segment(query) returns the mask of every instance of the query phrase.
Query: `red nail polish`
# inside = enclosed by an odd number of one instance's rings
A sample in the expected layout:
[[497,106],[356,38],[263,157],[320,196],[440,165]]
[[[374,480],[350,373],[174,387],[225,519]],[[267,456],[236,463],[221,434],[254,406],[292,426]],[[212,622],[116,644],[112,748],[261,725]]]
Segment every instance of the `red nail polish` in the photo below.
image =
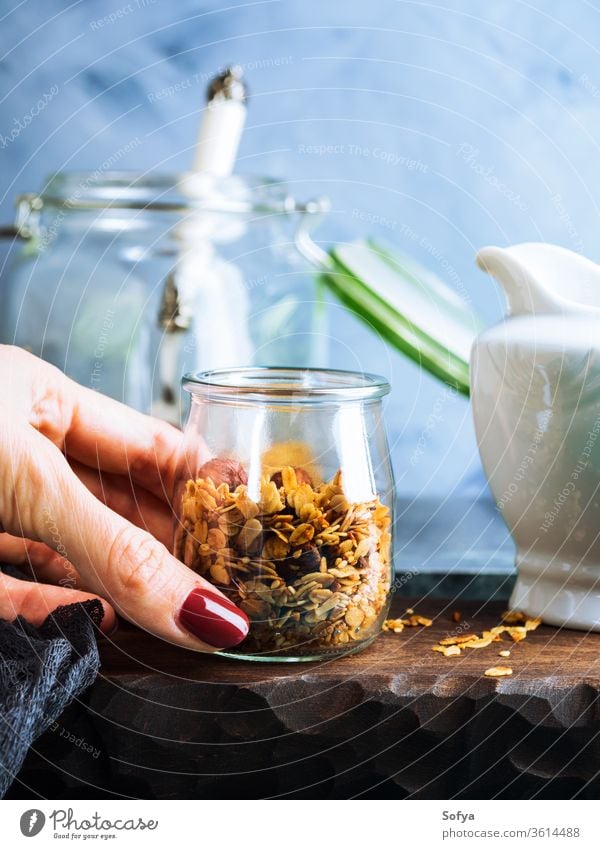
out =
[[179,617],[183,627],[206,643],[216,648],[228,648],[239,644],[247,635],[249,628],[249,621],[245,613],[225,598],[202,588],[198,587],[191,592],[186,599],[181,609]]

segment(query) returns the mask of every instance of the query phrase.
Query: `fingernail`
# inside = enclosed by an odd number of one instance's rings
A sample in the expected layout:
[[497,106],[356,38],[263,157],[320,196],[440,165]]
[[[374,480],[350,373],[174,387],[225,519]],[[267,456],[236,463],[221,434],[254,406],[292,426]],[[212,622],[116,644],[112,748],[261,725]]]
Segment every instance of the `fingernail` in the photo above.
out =
[[184,628],[203,641],[215,648],[228,648],[239,644],[247,635],[249,628],[249,621],[246,615],[230,601],[203,588],[197,587],[188,596],[182,607],[179,615],[180,621]]

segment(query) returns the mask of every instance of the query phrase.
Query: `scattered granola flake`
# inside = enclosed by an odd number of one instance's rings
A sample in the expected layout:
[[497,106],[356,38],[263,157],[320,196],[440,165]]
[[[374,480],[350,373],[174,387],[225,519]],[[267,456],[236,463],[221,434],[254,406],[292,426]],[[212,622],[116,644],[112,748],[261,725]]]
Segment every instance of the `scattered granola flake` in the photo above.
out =
[[414,617],[410,617],[415,619],[418,624],[424,627],[429,627],[433,625],[433,620],[419,615],[415,615]]
[[389,619],[384,621],[382,628],[383,631],[391,631],[395,633],[401,633],[404,629],[404,623],[402,619]]
[[517,626],[513,627],[508,627],[505,629],[506,631],[514,642],[519,642],[525,639],[527,635],[527,629],[523,626]]
[[457,610],[456,610],[452,612],[451,616],[451,620],[455,623],[460,623],[462,619],[462,615],[461,611]]
[[513,670],[509,667],[503,666],[497,666],[486,669],[484,675],[490,677],[502,677],[509,676],[513,674]]
[[407,618],[390,619],[383,622],[382,629],[384,631],[393,631],[400,634],[405,627],[416,627],[418,626],[429,627],[433,624],[433,620],[416,614],[412,614]]
[[417,614],[412,614],[406,619],[402,620],[404,625],[411,627],[415,627],[419,625],[425,627],[429,627],[433,624],[433,620],[430,619]]
[[503,633],[505,629],[503,625],[498,628],[493,628],[489,630],[484,630],[482,633],[482,638],[486,639],[488,638],[495,642],[502,642],[501,634]]
[[475,638],[462,644],[462,647],[466,648],[475,649],[484,648],[491,644],[492,640],[491,638]]
[[462,634],[444,638],[440,639],[438,643],[442,646],[448,646],[468,642],[472,640],[478,636],[475,634]]
[[[541,617],[531,618],[521,611],[507,611],[502,616],[503,624],[483,631],[480,637],[477,633],[462,634],[447,637],[440,639],[438,645],[432,647],[432,650],[442,653],[446,656],[452,656],[459,653],[463,649],[479,649],[488,647],[491,643],[502,642],[502,635],[506,633],[514,642],[519,642],[525,639],[528,632],[536,629],[541,623]],[[484,673],[490,677],[496,677],[512,674],[512,670],[507,667],[494,667]],[[510,657],[511,652],[507,648],[497,652],[500,657]],[[447,654],[446,650],[450,648],[460,649]]]
[[525,623],[527,617],[525,613],[521,611],[509,611],[504,612],[501,617],[503,622],[508,625],[516,625]]
[[438,645],[432,646],[432,651],[443,653],[444,657],[448,657],[461,655],[461,648],[457,645],[444,646]]
[[406,614],[410,615],[414,614],[414,609],[412,608],[407,608],[405,612]]
[[461,648],[457,645],[446,647],[444,654],[445,657],[457,656],[461,654]]

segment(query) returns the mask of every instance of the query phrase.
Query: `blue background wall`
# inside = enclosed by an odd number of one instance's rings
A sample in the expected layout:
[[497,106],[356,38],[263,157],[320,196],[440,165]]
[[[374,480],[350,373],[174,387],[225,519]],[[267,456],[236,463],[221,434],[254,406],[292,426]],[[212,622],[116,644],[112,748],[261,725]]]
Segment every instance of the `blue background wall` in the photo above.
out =
[[[585,0],[481,3],[467,0],[420,2],[329,0],[268,0],[250,3],[149,0],[62,3],[57,0],[28,0],[15,4],[3,2],[1,14],[0,194],[2,221],[11,220],[14,194],[39,188],[48,170],[95,168],[135,137],[142,142],[120,160],[119,167],[179,169],[189,165],[207,78],[229,61],[244,65],[254,95],[240,158],[240,171],[290,176],[300,198],[326,193],[334,209],[318,235],[326,242],[369,234],[385,238],[418,258],[469,297],[488,323],[499,319],[504,309],[501,294],[473,265],[474,251],[483,244],[541,240],[557,242],[600,260],[598,197],[600,162],[597,145],[600,104],[600,10]],[[389,373],[395,385],[387,416],[401,493],[477,496],[484,487],[466,401],[455,398],[347,317],[334,328],[340,342],[359,352],[363,368]],[[15,127],[44,93],[50,97],[46,108],[15,135]],[[427,447],[414,464],[407,462],[420,440]]]

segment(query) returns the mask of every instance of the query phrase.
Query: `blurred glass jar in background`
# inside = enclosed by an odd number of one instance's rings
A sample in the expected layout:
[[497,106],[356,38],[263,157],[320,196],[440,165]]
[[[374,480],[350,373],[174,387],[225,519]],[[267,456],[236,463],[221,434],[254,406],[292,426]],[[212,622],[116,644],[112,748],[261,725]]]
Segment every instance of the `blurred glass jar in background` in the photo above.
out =
[[281,182],[267,179],[238,177],[218,178],[195,174],[153,175],[99,171],[91,173],[59,173],[51,178],[41,194],[20,197],[15,231],[24,240],[2,281],[3,309],[0,314],[0,341],[24,347],[57,366],[80,383],[115,397],[134,407],[178,423],[181,419],[180,380],[183,372],[258,363],[301,366],[326,365],[325,307],[314,274],[296,247],[296,237],[326,209],[325,201],[298,205]]
[[316,660],[363,649],[377,636],[389,609],[392,577],[391,549],[393,482],[382,412],[382,398],[390,389],[383,377],[349,372],[311,369],[253,368],[215,371],[186,377],[183,384],[193,397],[184,436],[184,451],[173,501],[176,516],[174,555],[217,587],[244,610],[252,622],[247,640],[226,655],[252,660]]

